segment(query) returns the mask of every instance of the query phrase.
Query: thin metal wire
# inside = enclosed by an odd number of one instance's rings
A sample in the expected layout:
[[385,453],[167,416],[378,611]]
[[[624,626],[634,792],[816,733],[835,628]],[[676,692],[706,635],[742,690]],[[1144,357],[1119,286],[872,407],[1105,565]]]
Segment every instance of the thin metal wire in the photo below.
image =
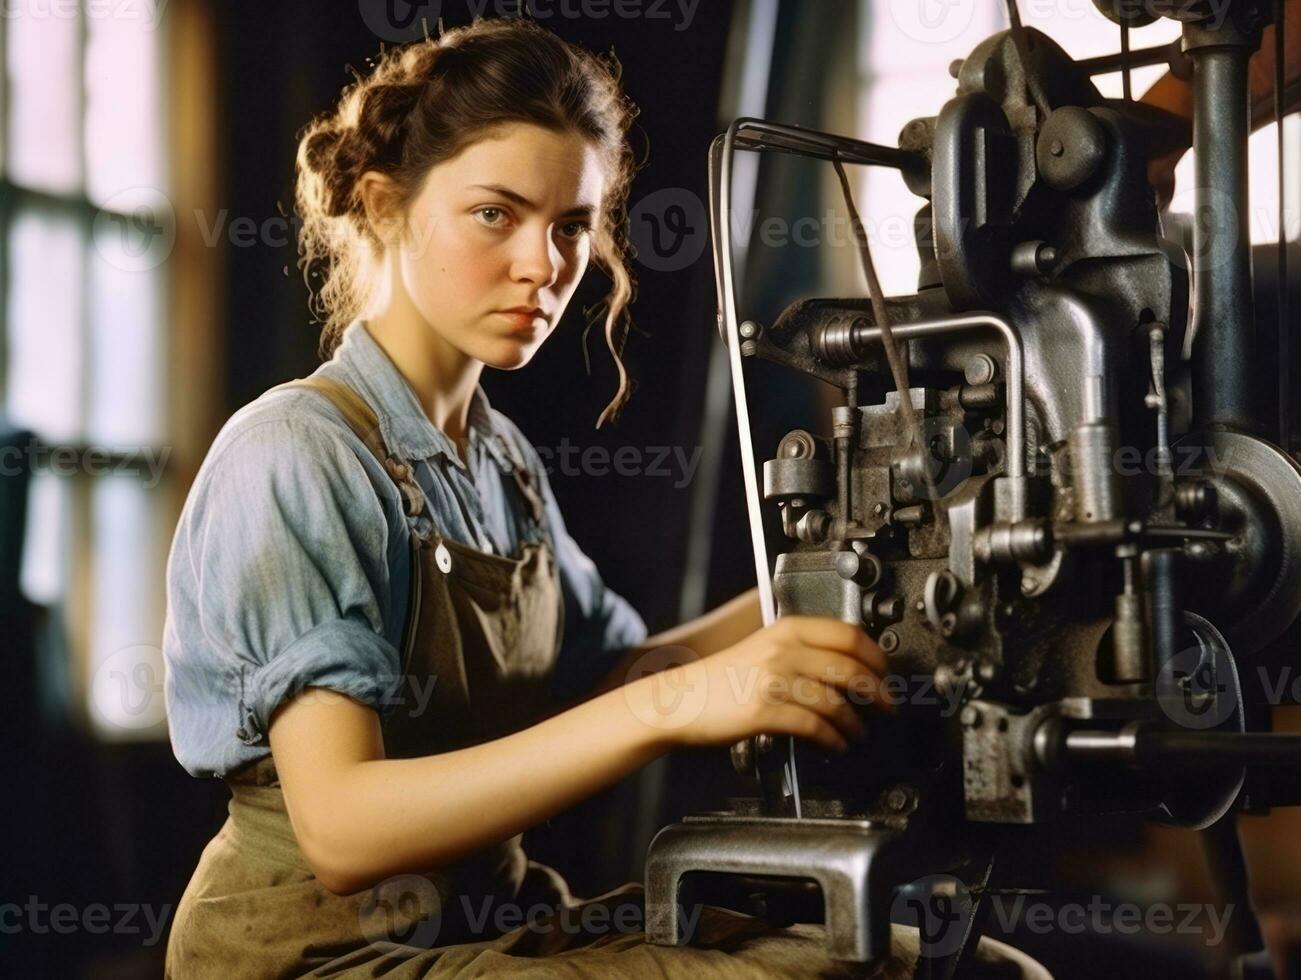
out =
[[1127,20],[1120,23],[1121,47],[1121,53],[1124,60],[1124,66],[1122,70],[1123,97],[1125,101],[1133,101],[1131,70],[1129,59],[1130,49],[1130,26]]
[[1285,182],[1286,146],[1284,128],[1285,42],[1286,33],[1284,0],[1274,0],[1274,47],[1275,61],[1273,105],[1277,132],[1277,172],[1278,237],[1276,270],[1279,380],[1278,395],[1279,425],[1279,446],[1290,452],[1291,421],[1290,414],[1290,363],[1288,255]]

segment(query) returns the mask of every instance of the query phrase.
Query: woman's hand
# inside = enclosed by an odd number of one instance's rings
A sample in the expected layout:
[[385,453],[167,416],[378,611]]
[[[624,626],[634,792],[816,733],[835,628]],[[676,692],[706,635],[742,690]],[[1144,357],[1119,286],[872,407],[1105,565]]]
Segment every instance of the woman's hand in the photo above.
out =
[[874,703],[892,712],[896,709],[881,697],[881,679],[886,670],[886,657],[874,641],[858,627],[828,617],[786,616],[729,647],[700,660],[665,669],[639,680],[650,703],[637,713],[672,736],[678,744],[696,746],[726,744],[763,733],[788,734],[810,739],[832,750],[843,750],[864,731],[854,703]]

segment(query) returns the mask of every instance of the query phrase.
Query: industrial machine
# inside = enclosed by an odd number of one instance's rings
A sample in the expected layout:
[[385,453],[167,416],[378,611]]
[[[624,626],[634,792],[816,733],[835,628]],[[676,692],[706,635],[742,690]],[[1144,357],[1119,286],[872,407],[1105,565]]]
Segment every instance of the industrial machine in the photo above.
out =
[[[863,626],[888,655],[899,713],[863,712],[871,730],[861,746],[835,758],[801,741],[765,735],[734,746],[731,759],[757,790],[729,811],[695,816],[660,831],[647,858],[647,927],[652,942],[683,942],[677,908],[693,875],[733,877],[781,919],[783,882],[811,889],[820,903],[833,956],[869,964],[888,953],[891,911],[910,888],[921,903],[949,902],[958,929],[918,967],[937,977],[959,971],[980,932],[981,908],[1040,830],[1069,814],[1120,813],[1201,829],[1224,896],[1241,910],[1230,937],[1239,972],[1264,969],[1234,820],[1240,810],[1301,803],[1301,737],[1270,732],[1269,669],[1285,663],[1301,610],[1301,467],[1289,451],[1286,302],[1266,330],[1256,319],[1247,217],[1248,62],[1274,12],[1266,2],[1094,2],[1125,34],[1122,54],[1080,63],[1010,12],[1011,29],[988,38],[955,67],[956,93],[934,116],[909,122],[895,148],[752,118],[737,119],[711,146],[711,215],[721,330],[730,355],[756,564],[766,621],[791,613],[825,615]],[[768,325],[740,317],[733,291],[730,176],[737,151],[799,153],[836,167],[857,232],[870,296],[801,299]],[[848,164],[896,168],[925,203],[914,224],[922,271],[915,295],[883,297],[843,168]],[[824,432],[790,431],[760,470],[753,456],[742,362],[757,357],[821,379],[844,392]],[[1103,99],[1092,75],[1164,61],[1191,76],[1195,105],[1192,121],[1130,99]],[[1191,144],[1196,154],[1196,213],[1188,236],[1165,225],[1146,173],[1149,160]],[[1130,52],[1126,30],[1158,15],[1182,21],[1181,44]],[[765,540],[763,508],[779,512],[783,540]],[[1276,386],[1278,404],[1265,412],[1261,391]]]

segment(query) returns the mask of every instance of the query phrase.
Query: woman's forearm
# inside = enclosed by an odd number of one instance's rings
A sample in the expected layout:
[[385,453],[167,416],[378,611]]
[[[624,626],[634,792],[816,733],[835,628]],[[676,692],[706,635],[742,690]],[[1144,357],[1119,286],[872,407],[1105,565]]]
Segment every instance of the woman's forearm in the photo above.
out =
[[[757,587],[735,597],[699,617],[649,637],[645,642],[629,650],[594,688],[593,694],[601,694],[616,689],[631,678],[669,666],[671,662],[680,663],[711,655],[734,645],[763,626]],[[674,658],[647,658],[649,652],[674,647]]]
[[648,638],[643,647],[651,649],[666,646],[684,646],[694,651],[699,657],[707,656],[733,645],[763,626],[757,586],[735,597],[701,616]]
[[606,678],[600,695],[519,733],[456,752],[417,759],[384,759],[357,763],[339,778],[338,797],[348,803],[332,822],[332,841],[322,849],[347,855],[343,890],[361,889],[407,867],[433,867],[510,837],[553,816],[645,764],[671,748],[664,729],[649,723],[662,715],[650,682],[626,683],[637,659],[652,649],[678,646],[700,658],[733,646],[763,626],[756,587],[705,614],[648,639]]
[[316,815],[316,828],[295,828],[322,883],[339,894],[357,891],[394,874],[444,864],[511,837],[547,819],[641,767],[672,746],[664,728],[654,726],[656,705],[649,679],[596,698],[513,735],[454,752],[418,758],[362,761],[340,767],[328,781],[328,798],[308,801]]

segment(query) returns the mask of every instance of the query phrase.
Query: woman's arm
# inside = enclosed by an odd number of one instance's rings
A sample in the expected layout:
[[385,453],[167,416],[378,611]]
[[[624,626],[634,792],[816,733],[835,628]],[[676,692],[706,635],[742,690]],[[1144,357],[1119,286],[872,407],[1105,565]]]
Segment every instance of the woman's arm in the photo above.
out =
[[613,690],[626,683],[635,670],[639,675],[669,666],[668,656],[658,662],[651,662],[646,655],[651,652],[674,648],[673,662],[683,663],[711,655],[731,646],[763,627],[758,588],[754,587],[699,617],[649,637],[641,644],[632,648],[596,686],[590,696]]
[[766,731],[812,739],[829,748],[843,748],[864,730],[855,708],[840,692],[849,690],[881,703],[879,677],[885,670],[885,656],[862,630],[829,618],[792,616],[752,635],[720,654],[636,680],[510,736],[449,753],[408,759],[385,759],[380,719],[375,710],[327,689],[309,688],[274,711],[269,738],[295,835],[306,860],[324,886],[339,894],[357,891],[392,875],[431,869],[516,835],[619,779],[676,745],[725,744]]

